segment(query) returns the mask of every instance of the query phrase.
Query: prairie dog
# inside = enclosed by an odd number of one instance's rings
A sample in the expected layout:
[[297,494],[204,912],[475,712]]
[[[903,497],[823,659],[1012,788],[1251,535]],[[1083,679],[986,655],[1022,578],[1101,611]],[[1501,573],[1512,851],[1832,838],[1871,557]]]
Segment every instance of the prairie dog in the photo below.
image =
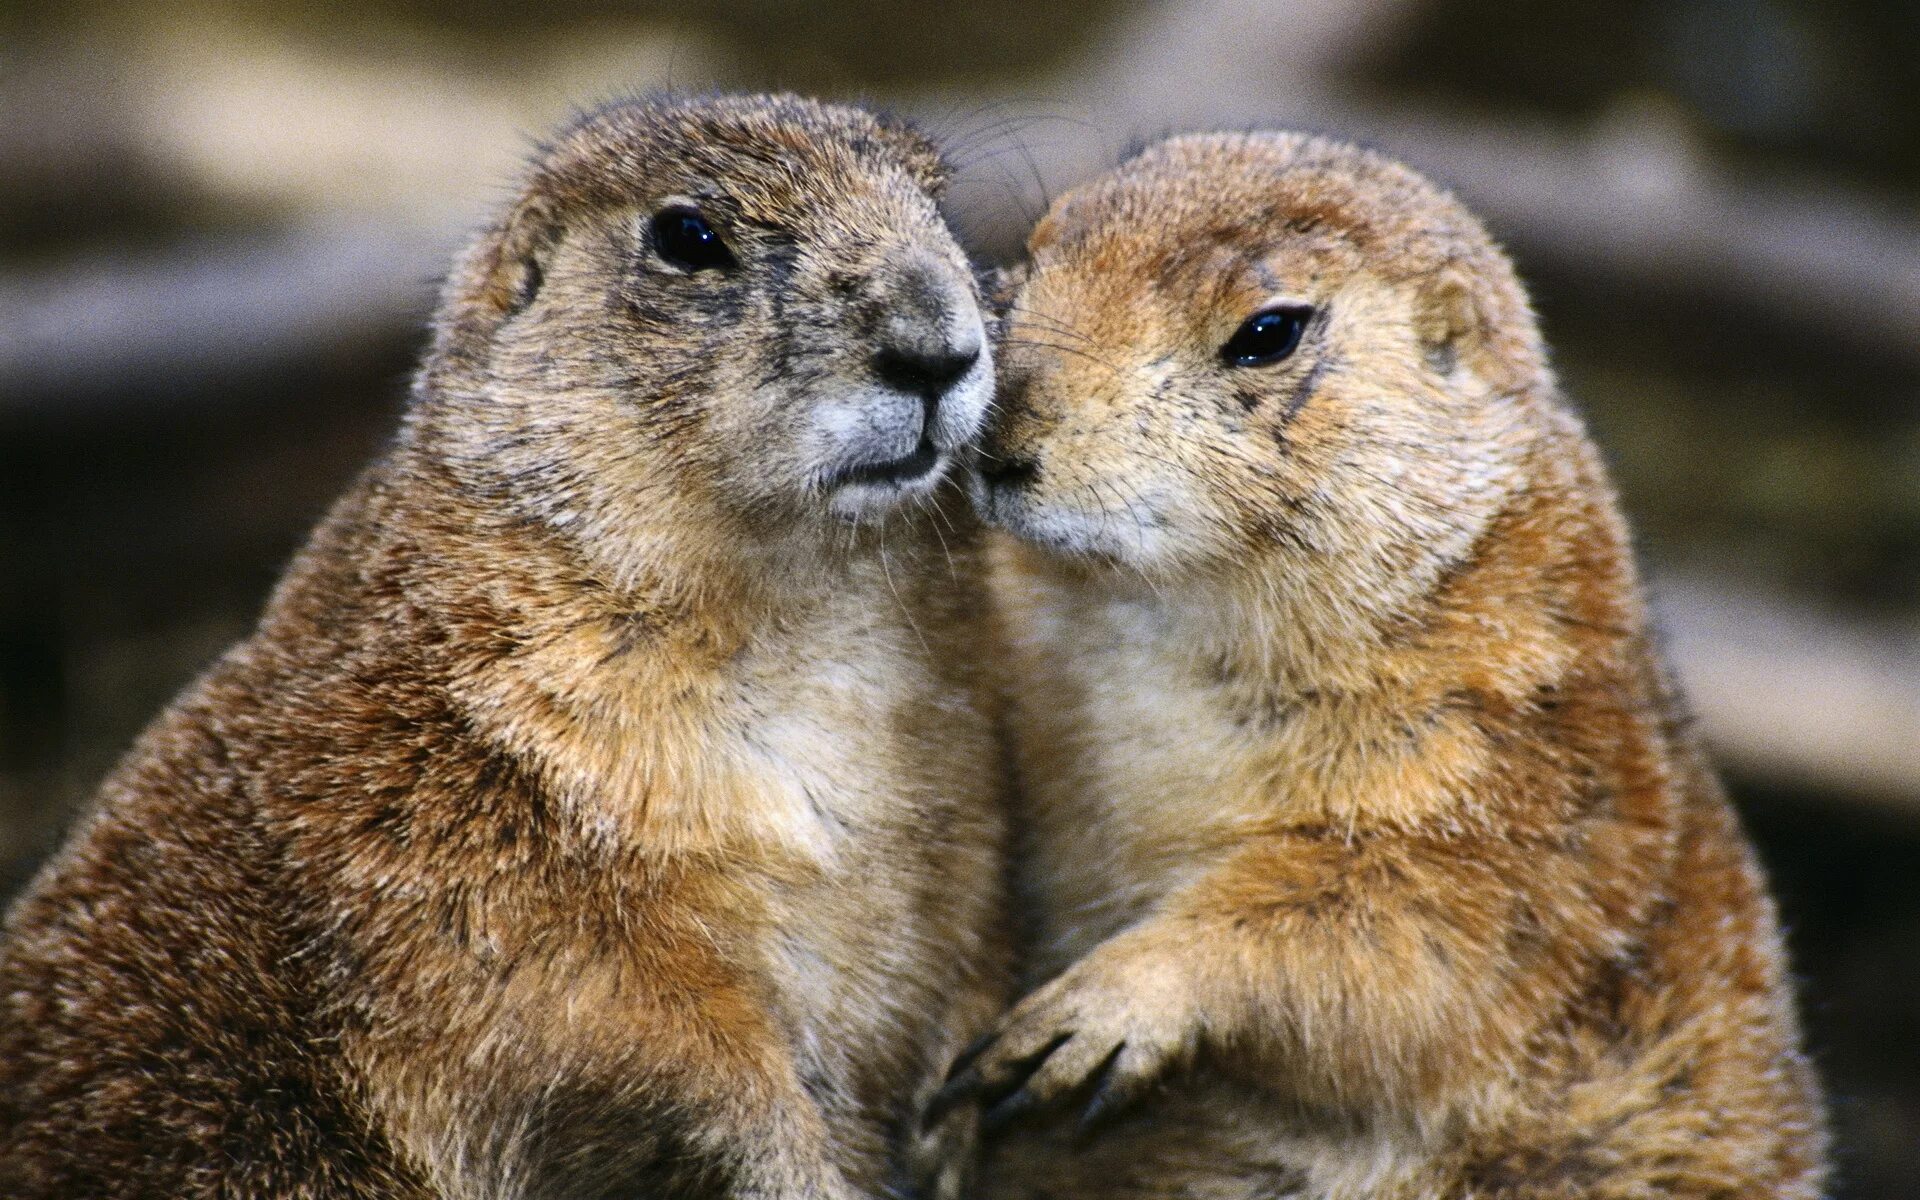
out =
[[808,1197],[879,1195],[916,1173],[950,1196],[959,1178],[911,1120],[958,1045],[1005,1004],[1001,818],[987,689],[978,669],[976,552],[955,470],[985,412],[992,372],[972,273],[936,208],[944,171],[931,145],[904,125],[790,96],[618,102],[578,119],[538,155],[516,200],[455,265],[401,435],[328,517],[281,582],[260,625],[147,731],[65,847],[8,915],[0,958],[0,1193],[10,1197]]
[[[1006,1135],[991,1146],[985,1195],[996,1197],[1814,1197],[1821,1189],[1824,1135],[1816,1084],[1802,1056],[1775,914],[1750,848],[1704,759],[1653,644],[1617,501],[1593,446],[1556,387],[1529,305],[1507,259],[1460,204],[1403,166],[1329,139],[1258,133],[1174,138],[1058,201],[1033,232],[1001,353],[1001,417],[982,443],[981,511],[1018,540],[997,550],[1024,842],[1017,895],[1036,925],[1025,998],[956,1067],[933,1116],[979,1098]],[[1069,1146],[1080,1111],[1095,1122],[1078,1151]]]

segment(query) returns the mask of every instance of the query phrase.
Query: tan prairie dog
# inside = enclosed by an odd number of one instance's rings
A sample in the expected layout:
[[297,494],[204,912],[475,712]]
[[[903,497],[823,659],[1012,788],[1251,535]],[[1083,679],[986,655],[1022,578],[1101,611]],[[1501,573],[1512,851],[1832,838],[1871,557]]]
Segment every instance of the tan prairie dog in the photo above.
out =
[[1025,843],[1020,898],[1035,923],[1028,994],[958,1067],[934,1114],[975,1097],[1006,1127],[987,1165],[990,1197],[1814,1197],[1821,1188],[1824,1133],[1814,1080],[1801,1053],[1775,914],[1752,853],[1698,747],[1655,650],[1615,496],[1590,441],[1556,389],[1528,303],[1507,260],[1462,206],[1404,167],[1354,147],[1296,134],[1177,137],[1060,200],[1034,231],[1001,351],[1003,420],[982,444],[984,513],[1019,539],[999,562]]
[[959,1045],[1005,1006],[1001,817],[966,498],[954,472],[987,404],[992,375],[972,273],[935,207],[943,167],[917,133],[858,111],[786,97],[614,103],[567,128],[538,157],[518,198],[457,264],[401,436],[326,520],[278,589],[260,626],[150,728],[66,845],[8,916],[0,959],[0,1196],[36,1197],[562,1198],[672,1196],[835,1199],[884,1193],[927,1164],[914,1117]]

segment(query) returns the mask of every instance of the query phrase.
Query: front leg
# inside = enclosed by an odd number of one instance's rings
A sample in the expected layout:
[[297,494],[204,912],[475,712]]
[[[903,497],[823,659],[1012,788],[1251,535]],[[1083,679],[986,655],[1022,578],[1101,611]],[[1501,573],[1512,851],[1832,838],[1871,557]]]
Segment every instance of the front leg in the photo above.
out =
[[962,1102],[976,1101],[987,1106],[982,1121],[991,1130],[1032,1109],[1080,1093],[1086,1096],[1081,1128],[1088,1129],[1191,1059],[1201,1036],[1199,1005],[1185,953],[1165,936],[1170,931],[1164,923],[1151,920],[1107,940],[1060,975],[1023,999],[955,1062],[947,1081],[928,1108],[928,1123],[938,1122]]
[[1208,1047],[1219,1050],[1221,1067],[1329,1111],[1416,1113],[1440,1095],[1470,1096],[1472,1079],[1504,1070],[1534,1029],[1554,1016],[1603,956],[1622,953],[1623,937],[1655,893],[1645,874],[1659,859],[1658,836],[1595,827],[1583,838],[1379,834],[1349,838],[1317,829],[1252,837],[1236,854],[1018,1004],[956,1067],[930,1111],[935,1118],[965,1100],[985,1102],[990,1126],[1085,1088],[1096,1121]]

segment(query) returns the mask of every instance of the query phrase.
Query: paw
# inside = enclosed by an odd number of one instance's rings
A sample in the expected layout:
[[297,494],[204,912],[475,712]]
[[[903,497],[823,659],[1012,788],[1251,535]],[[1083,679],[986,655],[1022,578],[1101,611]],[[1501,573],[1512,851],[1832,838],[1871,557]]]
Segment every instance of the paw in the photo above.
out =
[[927,1110],[927,1123],[938,1122],[957,1106],[969,1102],[984,1105],[983,1126],[992,1131],[1031,1111],[1079,1095],[1087,1096],[1079,1127],[1084,1134],[1143,1093],[1164,1074],[1190,1057],[1197,1035],[1190,989],[1172,960],[1108,943],[1015,1006],[989,1033],[961,1054]]

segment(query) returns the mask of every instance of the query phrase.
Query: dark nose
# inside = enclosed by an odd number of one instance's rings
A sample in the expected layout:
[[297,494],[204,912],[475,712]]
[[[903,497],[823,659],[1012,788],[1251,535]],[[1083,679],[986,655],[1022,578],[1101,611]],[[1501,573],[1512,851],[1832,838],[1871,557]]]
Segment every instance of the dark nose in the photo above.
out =
[[873,298],[880,310],[874,333],[872,367],[877,379],[887,386],[922,398],[930,424],[941,399],[983,356],[984,332],[969,277],[955,266],[921,250],[911,250],[891,260],[876,274]]
[[875,355],[874,366],[878,377],[889,386],[921,396],[934,403],[979,360],[978,347],[956,349],[941,345],[896,344],[881,347]]

